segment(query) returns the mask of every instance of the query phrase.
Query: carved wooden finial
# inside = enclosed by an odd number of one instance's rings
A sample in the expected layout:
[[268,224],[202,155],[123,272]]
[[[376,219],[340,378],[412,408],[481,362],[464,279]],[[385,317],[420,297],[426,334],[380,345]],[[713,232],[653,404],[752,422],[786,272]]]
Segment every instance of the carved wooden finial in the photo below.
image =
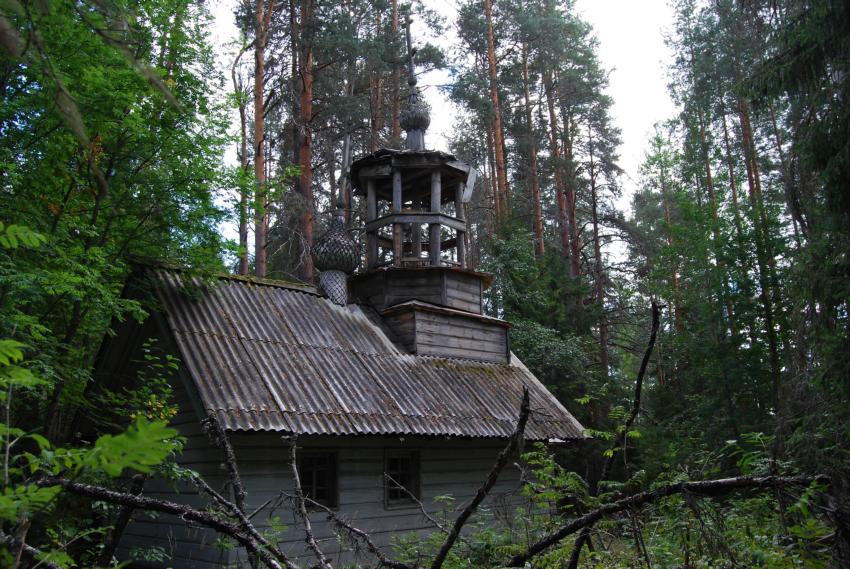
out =
[[416,51],[412,46],[411,33],[411,22],[409,16],[405,16],[405,22],[408,58],[408,78],[409,92],[407,106],[401,113],[400,124],[407,134],[407,149],[419,151],[425,150],[424,134],[430,124],[430,109],[422,97],[417,85],[414,59]]

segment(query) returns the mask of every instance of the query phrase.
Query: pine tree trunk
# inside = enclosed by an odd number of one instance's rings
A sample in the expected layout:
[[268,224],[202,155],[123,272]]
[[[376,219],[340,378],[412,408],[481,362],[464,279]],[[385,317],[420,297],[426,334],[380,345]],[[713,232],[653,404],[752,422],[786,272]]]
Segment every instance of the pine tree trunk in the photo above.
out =
[[529,87],[528,50],[527,44],[523,43],[522,49],[523,67],[523,91],[525,107],[525,117],[529,140],[529,169],[531,188],[532,212],[532,223],[534,238],[534,248],[535,256],[539,258],[544,255],[544,231],[539,179],[538,175],[537,146],[533,126]]
[[[488,235],[494,235],[496,225],[497,213],[497,201],[496,199],[497,187],[495,171],[495,162],[493,146],[493,139],[492,128],[486,128],[487,148],[487,159],[489,170],[485,187],[487,191],[488,212],[492,212],[487,216]],[[487,126],[492,127],[492,123]]]
[[[300,39],[300,58],[299,73],[301,81],[298,124],[299,133],[298,162],[300,170],[298,185],[304,210],[299,222],[301,237],[303,246],[299,275],[304,282],[312,283],[314,276],[314,270],[311,249],[313,241],[313,231],[314,203],[312,183],[313,178],[312,165],[312,111],[314,74],[313,67],[313,47],[302,35]],[[300,30],[304,30],[312,19],[313,0],[302,0],[300,11]]]
[[[570,259],[570,235],[567,218],[567,208],[566,195],[560,149],[557,116],[555,112],[553,86],[551,72],[547,70],[544,74],[544,89],[547,100],[549,116],[549,123],[550,153],[553,164],[553,169],[558,216],[559,231],[562,257]],[[571,269],[571,277],[576,278]],[[571,267],[573,260],[569,259]]]
[[596,301],[600,309],[599,332],[600,364],[603,380],[607,380],[609,375],[609,334],[607,316],[605,312],[605,293],[604,274],[598,218],[598,202],[596,178],[597,174],[595,166],[592,131],[588,127],[588,143],[590,163],[591,210],[593,231],[593,243],[595,259],[594,274]]
[[[374,152],[378,150],[380,143],[380,132],[383,127],[383,96],[382,92],[383,80],[379,71],[372,71],[370,79],[370,128],[369,151]],[[381,11],[377,9],[376,20],[376,37],[380,37],[382,25]]]
[[271,0],[266,14],[263,0],[257,0],[255,15],[257,29],[255,43],[254,104],[254,138],[255,152],[254,165],[256,189],[255,194],[255,272],[256,276],[262,278],[266,276],[267,267],[268,217],[266,199],[266,174],[264,145],[265,141],[264,122],[265,109],[264,104],[265,52],[268,22],[275,0]]
[[755,236],[756,258],[758,267],[759,295],[765,322],[765,332],[768,344],[772,383],[772,395],[774,410],[779,410],[780,366],[772,289],[770,285],[771,259],[769,252],[767,226],[763,202],[757,156],[749,114],[748,104],[744,99],[738,98],[738,111],[743,140],[743,144],[749,185],[749,197]]
[[[665,227],[664,234],[667,245],[672,251],[674,243],[673,236],[669,230],[672,225],[672,219],[670,203],[669,189],[666,182],[667,173],[662,166],[660,173],[660,186],[662,194],[662,205],[664,213],[665,223]],[[677,331],[682,329],[682,314],[681,305],[679,301],[679,279],[677,267],[673,267],[671,278],[671,285],[673,292],[673,303],[674,326]]]
[[566,109],[563,100],[560,106],[562,122],[564,126],[561,133],[564,146],[563,157],[566,173],[564,180],[564,190],[566,202],[566,211],[570,242],[570,273],[573,278],[578,280],[581,276],[581,242],[576,208],[577,194],[577,185],[573,166],[573,147],[570,133],[572,129],[572,116]]
[[723,121],[724,143],[726,152],[727,164],[729,178],[733,209],[734,222],[736,230],[736,236],[740,244],[743,243],[743,233],[738,194],[738,190],[734,164],[733,156],[725,112],[723,114]]
[[[247,126],[247,106],[241,81],[237,77],[237,67],[242,56],[247,49],[247,45],[239,54],[235,60],[231,69],[231,76],[235,93],[239,94],[239,101],[238,108],[240,123],[240,136],[238,156],[244,179],[247,179],[249,168]],[[238,274],[247,275],[249,271],[248,246],[249,191],[247,185],[243,183],[240,187],[240,196],[238,209],[239,225],[238,231],[239,247],[239,259]]]
[[[400,76],[399,53],[393,53],[392,89],[391,120],[391,145],[396,148],[401,148],[400,106],[401,89],[400,88]],[[393,43],[398,39],[399,29],[399,17],[398,0],[391,0],[391,28]]]
[[737,337],[738,331],[734,313],[734,308],[731,301],[726,274],[726,265],[722,251],[722,243],[720,233],[720,222],[718,216],[718,207],[713,178],[708,142],[706,132],[705,116],[702,110],[698,109],[699,130],[706,182],[706,186],[709,202],[714,257],[721,274],[725,305],[731,333],[733,337]]
[[508,204],[507,179],[506,164],[504,149],[504,137],[502,121],[500,100],[499,96],[494,34],[492,16],[492,0],[484,0],[484,6],[487,29],[487,58],[489,78],[490,98],[493,109],[492,126],[496,181],[496,209],[497,221],[501,222],[507,214]]

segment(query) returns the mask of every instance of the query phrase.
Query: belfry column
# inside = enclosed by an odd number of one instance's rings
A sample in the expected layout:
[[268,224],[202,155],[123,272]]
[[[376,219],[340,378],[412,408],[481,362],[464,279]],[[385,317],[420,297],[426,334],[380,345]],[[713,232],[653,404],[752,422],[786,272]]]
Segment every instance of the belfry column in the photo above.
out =
[[[402,210],[402,186],[401,171],[397,168],[392,171],[392,214],[400,214]],[[393,265],[396,267],[402,267],[403,245],[403,225],[400,223],[393,223]]]
[[[439,222],[429,224],[429,248],[430,262],[431,266],[440,266],[441,262],[441,227]],[[441,213],[441,175],[439,170],[434,170],[431,175],[431,213],[438,215]]]

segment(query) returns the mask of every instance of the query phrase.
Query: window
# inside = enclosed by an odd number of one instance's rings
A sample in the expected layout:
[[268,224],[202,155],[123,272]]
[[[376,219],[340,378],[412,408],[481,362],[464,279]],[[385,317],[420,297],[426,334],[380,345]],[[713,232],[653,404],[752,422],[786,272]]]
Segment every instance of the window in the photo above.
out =
[[320,453],[307,453],[300,454],[298,462],[298,473],[304,495],[309,498],[326,507],[333,508],[338,505],[337,478],[336,454],[330,452]]
[[384,466],[385,480],[385,501],[387,506],[401,506],[415,503],[413,496],[418,500],[420,496],[419,455],[417,451],[393,450],[387,450],[385,456]]

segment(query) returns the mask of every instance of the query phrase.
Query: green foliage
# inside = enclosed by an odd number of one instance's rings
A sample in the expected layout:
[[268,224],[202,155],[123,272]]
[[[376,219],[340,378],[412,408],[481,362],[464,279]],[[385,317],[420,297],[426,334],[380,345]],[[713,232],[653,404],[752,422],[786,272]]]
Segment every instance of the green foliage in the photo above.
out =
[[168,427],[162,422],[149,422],[145,417],[140,417],[125,432],[118,435],[102,435],[82,462],[83,467],[101,469],[108,475],[114,477],[119,476],[126,468],[145,473],[150,472],[151,468],[159,464],[175,450],[175,438],[177,431]]
[[[831,532],[822,512],[818,512],[817,503],[826,489],[820,484],[814,484],[801,492],[783,512],[777,506],[775,493],[763,492],[716,500],[687,495],[676,495],[635,510],[596,522],[595,550],[584,554],[579,568],[631,569],[636,566],[709,568],[735,566],[793,569],[826,567],[830,552],[823,539]],[[584,479],[562,467],[544,444],[537,444],[521,458],[529,470],[525,476],[528,482],[523,488],[524,504],[508,514],[507,524],[501,526],[490,521],[494,511],[484,513],[462,542],[450,552],[446,566],[454,568],[468,567],[499,568],[510,557],[579,514],[621,495],[691,479],[686,472],[668,473],[648,486],[645,472],[637,472],[626,483],[609,486],[613,496],[591,497]],[[444,537],[439,531],[424,539],[419,535],[404,536],[396,540],[395,548],[401,560],[412,561],[432,556]],[[569,560],[574,542],[574,535],[537,558],[533,565],[541,567],[564,567]],[[754,435],[747,440],[765,442],[763,437]],[[790,526],[786,535],[783,524]]]
[[0,220],[0,247],[7,249],[18,249],[20,245],[32,248],[36,247],[43,243],[47,240],[45,236],[29,229],[28,227],[17,225],[12,225],[6,226]]

